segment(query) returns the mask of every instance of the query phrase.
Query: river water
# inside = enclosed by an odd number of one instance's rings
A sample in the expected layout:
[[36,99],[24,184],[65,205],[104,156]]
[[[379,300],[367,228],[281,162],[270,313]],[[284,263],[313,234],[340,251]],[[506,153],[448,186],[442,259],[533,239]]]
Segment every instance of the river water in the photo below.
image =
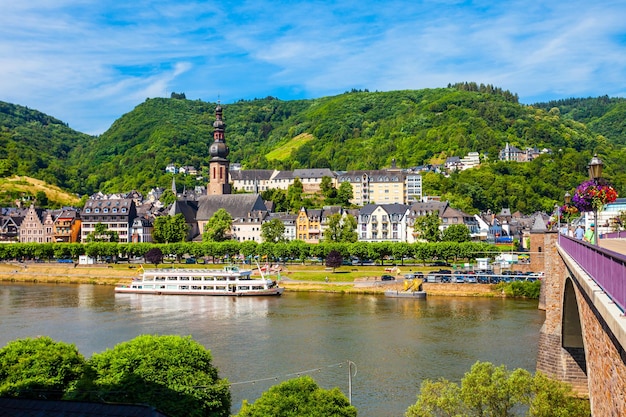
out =
[[[226,377],[232,383],[233,413],[238,411],[244,398],[252,402],[273,385],[300,375],[311,375],[322,388],[338,387],[348,396],[350,392],[360,417],[403,416],[406,409],[415,402],[422,379],[443,377],[458,382],[476,361],[488,361],[497,365],[504,364],[511,370],[519,367],[535,371],[539,331],[545,315],[537,309],[537,302],[488,298],[450,297],[431,297],[426,300],[390,299],[377,295],[286,293],[282,297],[248,298],[115,294],[110,286],[0,283],[0,346],[19,338],[47,335],[56,340],[74,344],[86,358],[142,334],[169,334],[188,335],[211,351],[221,377]],[[353,362],[350,385],[348,361]]]

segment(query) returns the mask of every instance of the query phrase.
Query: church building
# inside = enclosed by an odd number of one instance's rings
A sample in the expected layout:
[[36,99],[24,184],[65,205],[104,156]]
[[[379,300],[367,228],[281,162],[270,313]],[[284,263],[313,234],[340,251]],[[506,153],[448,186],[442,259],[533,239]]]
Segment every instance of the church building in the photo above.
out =
[[228,158],[229,150],[225,138],[225,124],[222,118],[222,106],[218,103],[215,110],[213,141],[208,149],[211,157],[209,164],[210,179],[207,189],[207,195],[200,197],[196,203],[184,201],[177,201],[172,207],[169,214],[181,213],[185,215],[186,221],[191,227],[191,240],[201,240],[205,226],[216,211],[223,208],[230,214],[233,219],[231,235],[234,240],[252,240],[260,242],[260,224],[268,218],[270,212],[259,194],[231,194],[231,186],[229,182],[229,162]]

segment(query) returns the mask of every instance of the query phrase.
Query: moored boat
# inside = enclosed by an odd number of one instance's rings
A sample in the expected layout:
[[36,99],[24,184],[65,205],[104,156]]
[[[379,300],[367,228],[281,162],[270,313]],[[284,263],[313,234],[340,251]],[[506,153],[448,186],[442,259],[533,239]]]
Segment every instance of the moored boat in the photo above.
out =
[[426,292],[422,288],[423,280],[415,278],[416,279],[411,279],[405,280],[404,285],[404,291],[393,290],[389,290],[384,293],[386,297],[397,298],[401,298],[426,299]]
[[144,269],[141,278],[134,279],[130,285],[120,285],[115,288],[115,293],[130,293],[176,295],[234,296],[270,296],[281,295],[285,289],[278,286],[276,282],[266,278],[262,275],[258,278],[252,276],[252,270],[246,269],[241,269],[237,266],[230,265],[220,269]]

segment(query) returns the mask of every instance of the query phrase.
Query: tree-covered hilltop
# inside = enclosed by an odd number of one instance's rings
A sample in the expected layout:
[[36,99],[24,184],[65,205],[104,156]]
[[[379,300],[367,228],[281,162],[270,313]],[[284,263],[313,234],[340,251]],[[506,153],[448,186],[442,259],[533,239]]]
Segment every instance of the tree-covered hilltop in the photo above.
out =
[[22,106],[0,101],[0,178],[16,175],[32,176],[63,188],[71,190],[80,190],[80,184],[76,182],[78,175],[74,168],[68,164],[69,154],[77,145],[88,142],[90,136],[76,131],[68,127],[64,122],[35,110]]
[[540,103],[533,105],[548,111],[555,108],[559,110],[559,114],[564,118],[571,119],[586,124],[591,132],[605,136],[610,142],[621,145],[626,145],[626,98],[611,98],[607,96],[602,96],[595,98],[573,98],[551,101],[544,103]]
[[[596,151],[605,162],[605,173],[621,192],[625,183],[623,121],[622,112],[624,101],[610,98],[604,107],[602,98],[559,106],[557,102],[530,106],[520,105],[516,95],[495,87],[459,82],[445,88],[383,92],[353,91],[335,96],[306,100],[283,101],[273,97],[223,104],[230,163],[241,163],[244,167],[289,170],[297,168],[329,168],[333,170],[379,169],[391,166],[393,160],[400,167],[440,164],[453,155],[461,157],[472,151],[479,152],[485,162],[482,167],[456,174],[449,178],[433,174],[427,175],[424,193],[443,195],[461,209],[497,210],[506,206],[526,213],[549,209],[586,177],[586,164]],[[0,167],[8,166],[3,175],[14,173],[41,178],[77,193],[140,191],[145,192],[156,186],[169,188],[173,177],[164,170],[169,163],[194,166],[201,173],[209,166],[208,148],[212,140],[215,103],[184,99],[184,95],[178,94],[169,98],[148,99],[120,118],[101,136],[91,137],[75,132],[61,124],[52,129],[41,123],[34,134],[19,134],[31,123],[27,117],[2,123],[1,140],[21,149],[12,153],[10,158],[0,158]],[[552,153],[525,164],[497,162],[498,152],[508,143],[519,148],[551,149]],[[207,180],[179,174],[175,179],[179,188],[205,184]],[[54,131],[48,142],[30,140],[40,131]],[[34,111],[32,118],[54,119]]]

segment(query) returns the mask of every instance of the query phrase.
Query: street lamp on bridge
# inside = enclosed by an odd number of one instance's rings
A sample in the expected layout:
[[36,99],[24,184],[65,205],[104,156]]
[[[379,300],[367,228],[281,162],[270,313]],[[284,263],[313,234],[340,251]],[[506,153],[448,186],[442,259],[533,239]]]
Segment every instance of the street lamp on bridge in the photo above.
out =
[[[589,175],[590,179],[595,181],[599,184],[601,179],[603,167],[603,163],[601,159],[595,154],[591,160],[588,166]],[[599,231],[598,212],[598,208],[594,205],[594,240],[595,245],[598,246],[599,236],[598,229]]]

